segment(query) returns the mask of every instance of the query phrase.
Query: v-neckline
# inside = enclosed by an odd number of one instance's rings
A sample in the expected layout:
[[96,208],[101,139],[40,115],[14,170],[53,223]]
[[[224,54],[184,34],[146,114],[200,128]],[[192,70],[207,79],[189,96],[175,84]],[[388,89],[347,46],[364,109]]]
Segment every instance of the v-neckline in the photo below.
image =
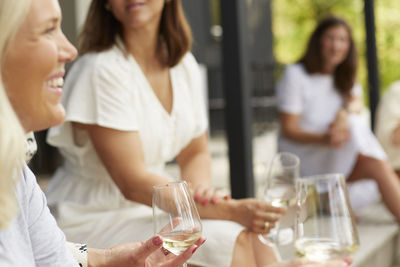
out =
[[144,82],[147,89],[150,93],[159,107],[165,115],[169,118],[173,116],[175,108],[176,96],[175,90],[175,86],[174,67],[170,68],[169,69],[168,71],[171,88],[172,94],[172,105],[171,110],[172,111],[168,112],[155,93],[149,81],[134,57],[132,54],[129,54],[130,59],[134,62],[135,67],[140,74],[141,77]]

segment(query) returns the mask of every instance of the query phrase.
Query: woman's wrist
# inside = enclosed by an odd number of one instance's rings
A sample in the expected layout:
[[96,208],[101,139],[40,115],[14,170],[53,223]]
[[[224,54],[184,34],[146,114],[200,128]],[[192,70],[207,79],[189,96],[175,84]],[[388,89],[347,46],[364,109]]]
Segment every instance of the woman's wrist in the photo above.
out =
[[329,145],[330,143],[330,136],[329,131],[327,131],[325,132],[320,134],[318,140],[319,138],[319,144],[324,145]]
[[197,208],[202,219],[211,219],[228,220],[235,221],[235,200],[231,199],[227,199],[229,200],[221,200],[214,204],[209,204],[205,206],[201,204],[197,203]]
[[88,267],[105,267],[106,265],[106,250],[102,249],[100,249],[88,248],[87,251],[88,263]]

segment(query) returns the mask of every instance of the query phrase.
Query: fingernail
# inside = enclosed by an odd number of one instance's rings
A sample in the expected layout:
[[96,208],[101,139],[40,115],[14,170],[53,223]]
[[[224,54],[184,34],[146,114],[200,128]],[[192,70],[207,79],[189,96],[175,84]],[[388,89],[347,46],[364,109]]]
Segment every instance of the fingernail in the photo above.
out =
[[198,248],[197,245],[192,252],[193,255]]
[[200,200],[200,196],[199,195],[195,195],[194,199],[196,200],[194,201],[199,201]]
[[212,203],[215,203],[213,204],[217,203],[218,199],[219,198],[215,197],[212,199]]
[[158,246],[160,246],[163,242],[160,236],[155,236],[157,237],[154,237],[152,241],[153,245]]
[[202,201],[203,206],[204,205],[207,205],[208,203],[208,199],[206,199]]
[[201,244],[201,245],[205,243],[206,239],[204,239]]

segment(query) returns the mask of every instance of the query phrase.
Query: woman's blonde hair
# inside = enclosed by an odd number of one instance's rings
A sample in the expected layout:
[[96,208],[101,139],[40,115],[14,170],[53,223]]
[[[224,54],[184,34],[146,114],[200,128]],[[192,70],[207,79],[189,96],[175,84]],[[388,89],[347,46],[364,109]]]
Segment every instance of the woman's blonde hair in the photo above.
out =
[[0,92],[0,230],[7,227],[18,211],[17,203],[15,197],[15,187],[16,179],[20,173],[25,154],[24,139],[24,132],[20,123],[9,101],[4,87],[2,75],[4,66],[4,59],[8,49],[11,44],[16,33],[23,22],[30,7],[31,0],[0,0]]

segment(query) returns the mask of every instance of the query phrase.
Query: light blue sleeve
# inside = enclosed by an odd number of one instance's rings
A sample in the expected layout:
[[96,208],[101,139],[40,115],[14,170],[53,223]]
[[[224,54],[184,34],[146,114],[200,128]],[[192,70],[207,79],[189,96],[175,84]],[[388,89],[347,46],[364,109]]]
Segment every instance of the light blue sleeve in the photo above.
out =
[[56,267],[60,266],[67,267],[72,266],[76,267],[79,266],[68,249],[66,243],[65,237],[62,231],[57,225],[55,220],[47,206],[47,202],[44,194],[37,183],[34,175],[27,166],[25,167],[23,173],[23,181],[20,182],[26,182],[26,197],[28,202],[27,213],[27,222],[29,234],[36,266],[47,267]]

